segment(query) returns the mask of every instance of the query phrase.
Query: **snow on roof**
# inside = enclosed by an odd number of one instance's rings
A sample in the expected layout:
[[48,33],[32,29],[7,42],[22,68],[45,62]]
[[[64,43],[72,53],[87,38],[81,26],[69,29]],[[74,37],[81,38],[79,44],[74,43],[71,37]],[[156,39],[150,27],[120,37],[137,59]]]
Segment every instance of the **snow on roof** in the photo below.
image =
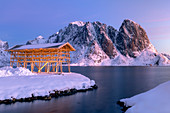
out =
[[45,44],[41,44],[27,45],[17,45],[10,48],[7,50],[16,50],[29,49],[34,49],[47,48],[57,48],[65,44],[63,43],[49,43]]

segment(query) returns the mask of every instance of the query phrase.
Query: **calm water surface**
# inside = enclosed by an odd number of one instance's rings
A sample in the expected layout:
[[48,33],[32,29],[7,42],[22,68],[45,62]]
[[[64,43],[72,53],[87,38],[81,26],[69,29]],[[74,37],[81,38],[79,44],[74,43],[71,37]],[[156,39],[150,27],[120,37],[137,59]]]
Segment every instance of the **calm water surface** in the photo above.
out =
[[170,67],[72,67],[72,72],[75,72],[80,73],[96,81],[99,88],[96,90],[90,91],[83,93],[78,93],[74,95],[62,97],[55,99],[50,100],[52,101],[44,101],[38,100],[33,102],[25,103],[17,103],[9,105],[0,105],[0,112],[3,113],[121,113],[120,107],[115,103],[122,98],[125,98],[130,97],[148,90],[160,84],[169,80],[170,80]]

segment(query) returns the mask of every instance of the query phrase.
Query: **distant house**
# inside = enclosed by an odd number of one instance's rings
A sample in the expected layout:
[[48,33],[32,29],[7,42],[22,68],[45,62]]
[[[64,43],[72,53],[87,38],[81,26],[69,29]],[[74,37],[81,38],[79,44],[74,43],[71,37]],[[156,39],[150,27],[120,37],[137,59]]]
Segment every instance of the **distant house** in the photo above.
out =
[[32,72],[36,70],[35,68],[37,68],[38,72],[42,72],[42,69],[45,68],[45,72],[59,72],[59,68],[61,73],[62,72],[63,72],[62,68],[62,64],[68,64],[68,70],[70,73],[70,51],[75,51],[75,50],[72,46],[72,45],[67,42],[68,43],[50,43],[46,44],[28,45],[17,45],[10,48],[6,51],[10,51],[11,56],[10,59],[10,66],[13,67],[15,63],[17,66],[18,67],[22,67],[27,68],[27,65],[30,64],[31,66],[31,70]]

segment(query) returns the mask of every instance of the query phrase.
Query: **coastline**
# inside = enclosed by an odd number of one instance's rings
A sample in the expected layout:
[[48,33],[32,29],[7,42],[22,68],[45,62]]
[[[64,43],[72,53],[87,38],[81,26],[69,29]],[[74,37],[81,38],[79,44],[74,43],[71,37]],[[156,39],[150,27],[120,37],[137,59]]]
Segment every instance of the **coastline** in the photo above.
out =
[[56,98],[62,96],[66,96],[74,94],[78,92],[85,92],[90,90],[97,89],[97,86],[94,80],[91,80],[83,75],[76,73],[63,73],[59,75],[57,74],[44,74],[43,72],[43,74],[20,76],[14,76],[0,77],[0,100],[0,104],[9,104],[17,102],[29,102],[35,100],[51,100],[51,98]]

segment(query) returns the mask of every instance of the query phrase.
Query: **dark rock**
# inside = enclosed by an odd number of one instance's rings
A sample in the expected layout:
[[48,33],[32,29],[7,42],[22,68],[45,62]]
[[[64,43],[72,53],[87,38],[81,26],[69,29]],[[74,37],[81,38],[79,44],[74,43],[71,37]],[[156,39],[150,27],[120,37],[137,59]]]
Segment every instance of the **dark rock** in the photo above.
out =
[[25,98],[24,101],[25,102],[31,102],[32,101],[31,97],[27,97],[29,98]]
[[150,42],[146,33],[144,29],[138,24],[130,20],[124,20],[124,21],[121,26],[119,30],[119,32],[116,38],[116,46],[117,48],[120,52],[122,54],[125,56],[130,55],[128,56],[136,58],[136,56],[134,52],[138,51],[139,52],[140,52],[149,46]]
[[84,89],[78,90],[74,89],[70,89],[62,91],[59,91],[53,90],[53,93],[50,93],[49,91],[49,95],[43,96],[34,96],[32,93],[31,97],[24,98],[16,99],[12,97],[11,98],[13,99],[9,100],[11,99],[1,100],[0,99],[0,104],[10,104],[16,102],[30,102],[34,100],[51,100],[52,97],[58,98],[56,97],[61,96],[66,96],[74,94],[78,92],[86,92],[88,90],[94,90],[92,89],[97,88],[97,85],[94,85],[94,86],[88,89]]
[[124,103],[124,102],[119,101],[116,103],[122,107],[121,111],[122,110],[124,112],[132,106],[130,106],[126,107]]
[[88,90],[86,89],[81,89],[77,90],[77,92],[86,92]]
[[69,90],[64,90],[63,92],[63,96],[67,96],[72,94],[70,90],[68,89]]
[[7,104],[11,104],[12,102],[12,100],[8,99],[5,100],[4,99],[2,103]]
[[95,84],[94,86],[90,86],[94,89],[97,89],[99,87]]
[[14,98],[12,98],[12,103],[15,103],[16,99]]
[[77,90],[75,89],[70,89],[70,90],[72,93],[73,94],[77,93]]
[[93,90],[93,88],[91,87],[86,90]]
[[38,101],[39,100],[43,100],[45,98],[42,96],[37,96]]
[[58,96],[58,94],[54,93],[50,93],[50,96],[53,97],[57,98]]
[[51,100],[51,96],[46,96],[42,99],[47,100]]

